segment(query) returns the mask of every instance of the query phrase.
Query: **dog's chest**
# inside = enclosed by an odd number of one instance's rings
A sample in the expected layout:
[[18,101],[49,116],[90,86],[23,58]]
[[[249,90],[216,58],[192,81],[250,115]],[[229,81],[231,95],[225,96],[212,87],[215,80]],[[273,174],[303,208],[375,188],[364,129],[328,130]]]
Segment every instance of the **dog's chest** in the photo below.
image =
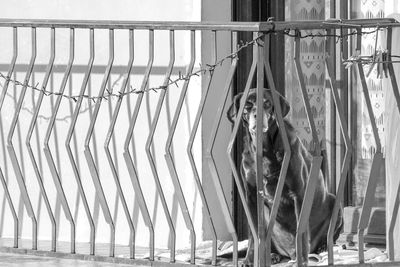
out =
[[[279,151],[268,150],[264,150],[262,163],[263,175],[263,193],[264,201],[267,206],[272,207],[276,190],[277,185],[279,178],[281,167],[283,159],[283,152]],[[256,154],[249,151],[245,151],[242,155],[242,165],[245,177],[247,182],[251,187],[256,188],[257,181],[256,168]],[[289,206],[293,205],[293,197],[292,195],[286,186],[284,186],[280,203],[283,205],[288,205]]]
[[[264,185],[276,185],[279,177],[281,166],[282,159],[279,152],[268,151],[264,151],[262,161],[263,179]],[[250,185],[255,186],[257,181],[256,168],[257,170],[256,161],[256,154],[246,151],[242,155],[242,165],[246,180]]]

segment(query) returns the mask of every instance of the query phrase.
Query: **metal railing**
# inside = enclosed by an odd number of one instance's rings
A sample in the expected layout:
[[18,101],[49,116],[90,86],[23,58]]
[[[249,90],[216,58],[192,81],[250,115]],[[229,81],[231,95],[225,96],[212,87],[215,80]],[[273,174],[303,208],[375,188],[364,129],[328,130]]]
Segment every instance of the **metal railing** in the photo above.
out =
[[[90,228],[90,255],[96,255],[95,226],[82,179],[78,160],[71,147],[72,138],[80,131],[76,126],[84,99],[95,102],[83,147],[85,157],[95,189],[97,199],[110,230],[109,257],[115,257],[115,225],[99,174],[99,166],[91,146],[102,103],[112,98],[116,98],[104,144],[104,150],[129,228],[129,259],[135,260],[135,227],[126,197],[127,190],[134,193],[149,234],[149,254],[147,259],[140,263],[155,263],[155,229],[139,178],[138,168],[131,154],[130,148],[144,95],[158,92],[158,102],[151,120],[144,151],[150,165],[156,191],[162,206],[170,236],[169,242],[170,264],[176,261],[176,237],[178,230],[171,217],[171,207],[168,205],[158,169],[154,159],[153,141],[168,90],[179,82],[183,82],[175,111],[169,129],[164,151],[166,162],[179,208],[182,212],[185,226],[190,233],[190,264],[196,264],[196,233],[179,175],[175,158],[172,152],[173,142],[192,76],[210,74],[203,81],[203,88],[196,115],[190,130],[186,152],[205,214],[205,221],[210,232],[212,241],[211,265],[217,265],[217,234],[214,221],[202,182],[202,177],[193,154],[193,147],[211,90],[218,90],[221,97],[203,157],[210,172],[224,220],[233,242],[232,265],[238,266],[238,239],[228,201],[224,193],[219,172],[217,159],[214,155],[217,136],[220,130],[225,108],[232,93],[232,82],[239,63],[238,52],[247,49],[253,53],[253,59],[237,117],[241,118],[244,110],[245,100],[255,77],[258,95],[262,95],[265,81],[271,89],[279,125],[284,125],[282,114],[269,61],[269,38],[271,34],[286,34],[295,38],[295,55],[294,59],[304,104],[315,147],[310,173],[297,228],[296,245],[297,255],[302,255],[307,238],[307,228],[318,174],[322,161],[321,152],[299,57],[300,49],[301,30],[321,30],[327,33],[308,36],[326,38],[326,52],[328,56],[332,49],[331,40],[337,38],[336,30],[355,30],[350,35],[355,35],[357,44],[356,50],[360,51],[362,28],[387,28],[388,69],[397,103],[400,108],[400,97],[390,56],[391,46],[391,28],[399,26],[393,19],[348,20],[240,23],[92,21],[31,20],[16,20],[0,19],[0,27],[12,28],[13,53],[7,74],[1,74],[4,83],[1,89],[0,102],[1,119],[7,111],[2,107],[11,83],[21,87],[6,141],[2,145],[7,147],[8,153],[2,158],[10,158],[20,192],[9,191],[7,182],[8,178],[3,173],[4,166],[0,166],[0,178],[14,222],[13,248],[19,248],[19,219],[12,200],[18,198],[19,194],[32,223],[32,251],[38,250],[38,222],[31,200],[30,194],[13,141],[27,90],[38,91],[25,143],[51,223],[51,252],[57,251],[56,222],[36,155],[32,149],[31,139],[35,130],[43,99],[47,96],[57,96],[44,139],[42,151],[45,156],[63,212],[70,225],[70,254],[76,254],[76,223],[64,191],[66,182],[61,180],[60,171],[52,154],[49,142],[52,137],[61,102],[67,99],[73,103],[65,147],[77,187]],[[235,159],[233,147],[240,127],[239,119],[234,124],[227,151],[228,159],[238,191],[254,239],[255,257],[254,266],[267,266],[271,265],[270,246],[273,228],[291,155],[290,147],[285,128],[280,131],[285,151],[268,226],[264,223],[262,195],[258,195],[258,222],[253,222]],[[326,56],[327,75],[346,149],[337,190],[337,197],[332,213],[327,242],[330,266],[334,264],[333,251],[333,235],[350,166],[351,150],[346,118],[336,84],[332,67],[337,59]],[[360,266],[364,263],[364,231],[368,225],[376,183],[377,166],[383,157],[361,60],[357,65],[377,147],[372,166],[358,228]],[[123,148],[116,153],[123,153],[132,188],[123,188],[115,160],[111,153],[110,144],[114,137],[123,99],[130,94],[138,94],[133,112],[128,122],[129,126]],[[88,29],[90,38],[89,47],[90,55],[78,95],[65,94],[65,89],[73,68],[76,48],[75,30]],[[95,29],[107,30],[109,43],[108,61],[97,97],[87,94],[87,87],[92,74],[95,56]],[[123,75],[122,85],[117,93],[107,88],[114,61],[115,40],[114,33],[117,29],[129,31],[129,60]],[[48,90],[48,81],[54,70],[56,31],[61,28],[69,29],[69,59],[58,91]],[[155,87],[149,85],[155,54],[154,31],[166,31],[169,35],[169,61],[162,85]],[[40,88],[29,84],[34,69],[37,52],[37,40],[36,31],[40,28],[48,28],[51,34],[50,57]],[[129,89],[130,78],[132,74],[135,55],[134,33],[139,30],[148,32],[148,63],[141,77],[141,84],[139,89]],[[29,65],[22,82],[12,78],[19,52],[18,43],[18,33],[22,27],[31,29],[31,55]],[[178,30],[190,33],[190,60],[185,74],[179,74],[175,81],[172,77],[176,57],[175,34]],[[211,52],[212,61],[201,65],[200,69],[194,68],[196,56],[196,32],[210,32],[212,41]],[[217,52],[218,35],[222,32],[230,32],[234,46],[232,53],[220,59]],[[223,89],[213,87],[213,79],[218,68],[229,59],[230,63]],[[390,260],[394,261],[393,232],[399,202],[396,198],[392,219],[390,223],[388,250]],[[258,179],[257,192],[263,191],[262,170],[262,149],[257,149],[256,170]],[[249,32],[253,34],[253,41],[239,45],[238,32]],[[257,119],[257,124],[262,125],[261,107]],[[257,137],[262,136],[262,127],[257,127]],[[257,148],[262,148],[262,138],[258,138]],[[257,104],[262,106],[262,99],[257,96]],[[298,264],[303,265],[302,257],[297,258]]]

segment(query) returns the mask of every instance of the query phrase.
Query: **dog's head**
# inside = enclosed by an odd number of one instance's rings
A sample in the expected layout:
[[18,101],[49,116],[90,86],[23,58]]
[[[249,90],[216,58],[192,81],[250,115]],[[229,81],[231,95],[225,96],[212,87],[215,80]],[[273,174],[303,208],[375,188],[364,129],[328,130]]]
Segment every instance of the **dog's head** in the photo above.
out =
[[[256,98],[256,89],[251,89],[247,98],[242,118],[244,125],[249,131],[251,134],[255,134],[256,130],[256,117],[257,111]],[[272,97],[272,93],[270,89],[264,89],[263,116],[263,133],[267,132],[269,128],[276,118],[275,109]],[[233,123],[236,119],[237,113],[239,109],[241,99],[244,93],[241,93],[235,96],[232,104],[229,108],[227,114],[229,120]],[[288,102],[282,95],[278,94],[283,118],[287,115],[290,109],[290,106]]]

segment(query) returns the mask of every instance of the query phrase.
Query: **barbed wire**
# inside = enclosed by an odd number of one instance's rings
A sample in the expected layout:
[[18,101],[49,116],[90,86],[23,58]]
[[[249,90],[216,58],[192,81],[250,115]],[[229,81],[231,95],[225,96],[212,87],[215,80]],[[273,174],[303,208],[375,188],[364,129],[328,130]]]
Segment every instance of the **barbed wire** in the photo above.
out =
[[231,59],[238,58],[239,52],[248,47],[258,42],[266,34],[263,34],[251,40],[252,41],[243,42],[239,45],[236,51],[217,61],[213,64],[206,64],[204,68],[200,63],[200,68],[195,71],[185,75],[179,70],[178,77],[174,79],[170,79],[166,85],[161,85],[154,87],[147,88],[142,90],[131,87],[127,92],[123,92],[114,93],[113,90],[114,86],[110,88],[106,88],[107,93],[100,97],[99,96],[79,95],[68,95],[57,92],[48,91],[44,88],[39,88],[39,82],[35,85],[30,85],[26,82],[21,82],[6,75],[0,72],[0,78],[4,79],[6,82],[10,82],[17,86],[24,86],[35,91],[41,92],[46,96],[61,96],[68,99],[73,100],[75,103],[79,97],[87,98],[89,100],[95,101],[100,98],[106,100],[107,100],[111,97],[115,97],[120,98],[130,94],[138,94],[152,91],[156,92],[160,90],[165,90],[172,85],[178,86],[178,82],[182,81],[189,80],[194,76],[200,76],[201,73],[213,72],[218,66],[222,66],[225,61]]
[[[63,93],[50,91],[39,87],[39,83],[32,85],[28,84],[28,81],[23,82],[8,76],[1,72],[0,73],[0,78],[7,82],[14,84],[16,86],[22,86],[42,93],[46,96],[60,96],[76,102],[81,97],[94,102],[99,99],[106,100],[113,98],[122,98],[125,96],[133,94],[140,94],[152,91],[157,92],[161,90],[167,90],[170,86],[175,85],[179,88],[178,83],[184,81],[188,81],[193,77],[208,73],[213,74],[216,68],[223,65],[228,60],[239,59],[239,53],[243,50],[254,45],[263,46],[262,38],[270,34],[282,34],[292,38],[297,37],[302,39],[309,38],[337,38],[337,42],[354,35],[366,35],[375,33],[384,29],[377,27],[373,30],[363,31],[354,30],[347,33],[342,32],[339,34],[324,34],[318,30],[287,30],[279,31],[271,30],[263,33],[249,41],[238,41],[237,50],[211,64],[199,65],[198,69],[190,73],[184,75],[180,70],[176,79],[170,79],[166,85],[161,85],[140,90],[131,86],[129,90],[125,92],[114,92],[114,86],[105,89],[105,92],[103,96],[91,96],[87,94],[79,95],[68,95]],[[353,56],[342,61],[349,67],[356,63],[368,64],[385,63],[377,60],[375,56],[357,56]]]
[[[333,38],[337,38],[337,42],[340,40],[359,34],[364,35],[372,34],[377,32],[381,30],[383,30],[383,28],[375,28],[374,30],[362,31],[358,32],[357,30],[353,30],[348,33],[344,33],[338,34],[335,33],[331,34],[324,34],[319,30],[285,30],[284,29],[283,34],[289,37],[294,37],[292,38],[298,37],[301,39],[309,38],[313,39],[314,38],[326,38],[328,37]],[[305,32],[310,32],[308,33],[303,33]]]

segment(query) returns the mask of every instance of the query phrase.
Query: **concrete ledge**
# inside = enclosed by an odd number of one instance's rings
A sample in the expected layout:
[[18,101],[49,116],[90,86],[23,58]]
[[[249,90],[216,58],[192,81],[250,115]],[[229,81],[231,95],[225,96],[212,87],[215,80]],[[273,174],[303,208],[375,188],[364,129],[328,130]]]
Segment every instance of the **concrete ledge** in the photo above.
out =
[[45,257],[52,257],[65,259],[69,259],[89,261],[93,261],[110,263],[121,264],[128,264],[134,266],[160,266],[158,267],[167,266],[174,266],[178,267],[182,266],[205,266],[203,265],[191,265],[188,263],[183,263],[179,262],[171,263],[167,261],[158,260],[154,261],[143,259],[132,259],[117,257],[111,257],[95,255],[75,254],[68,253],[62,252],[56,252],[37,250],[28,249],[22,248],[0,247],[0,252],[4,253],[8,253],[29,255]]

